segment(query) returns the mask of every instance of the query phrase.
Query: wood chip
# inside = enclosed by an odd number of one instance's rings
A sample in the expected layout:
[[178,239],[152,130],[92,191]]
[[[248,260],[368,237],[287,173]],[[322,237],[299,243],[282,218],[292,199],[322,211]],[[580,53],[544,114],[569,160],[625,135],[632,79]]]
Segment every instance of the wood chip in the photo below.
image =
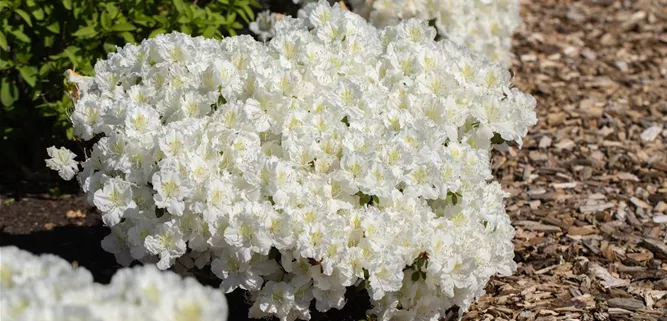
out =
[[643,239],[640,245],[649,250],[658,258],[665,259],[667,259],[667,244],[665,244],[665,242],[651,238],[643,238]]
[[589,225],[587,226],[578,227],[574,226],[570,226],[568,229],[568,234],[573,235],[589,235],[597,233],[597,229],[593,225]]
[[591,205],[580,206],[579,209],[580,212],[585,214],[589,213],[593,213],[603,211],[614,207],[614,204],[610,202],[606,202],[606,203]]
[[618,178],[622,180],[639,182],[640,181],[638,177],[635,175],[630,173],[624,172],[619,172],[617,175]]
[[640,208],[648,209],[652,209],[652,206],[649,204],[635,197],[631,197],[630,200],[631,203]]
[[630,280],[622,279],[612,276],[608,270],[599,265],[595,263],[589,263],[589,272],[591,272],[592,276],[601,280],[603,285],[607,288],[611,288],[627,286],[630,282]]
[[620,308],[628,310],[636,311],[645,308],[644,303],[640,301],[635,299],[621,298],[612,298],[607,301],[608,306],[611,307]]

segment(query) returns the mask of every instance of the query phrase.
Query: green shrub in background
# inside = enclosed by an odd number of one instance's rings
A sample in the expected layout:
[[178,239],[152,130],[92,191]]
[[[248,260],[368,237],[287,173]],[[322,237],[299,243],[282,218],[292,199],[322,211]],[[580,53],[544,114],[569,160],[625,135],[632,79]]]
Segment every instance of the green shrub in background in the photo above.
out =
[[0,185],[11,185],[11,180],[31,180],[32,173],[42,168],[45,148],[66,138],[72,139],[72,131],[67,119],[68,113],[72,106],[63,86],[64,71],[71,68],[82,74],[91,74],[96,60],[126,43],[135,43],[145,38],[175,30],[194,35],[219,38],[228,35],[234,35],[254,18],[253,9],[260,8],[257,0],[168,1],[150,0],[0,0],[0,138],[0,153],[5,157],[0,157]]

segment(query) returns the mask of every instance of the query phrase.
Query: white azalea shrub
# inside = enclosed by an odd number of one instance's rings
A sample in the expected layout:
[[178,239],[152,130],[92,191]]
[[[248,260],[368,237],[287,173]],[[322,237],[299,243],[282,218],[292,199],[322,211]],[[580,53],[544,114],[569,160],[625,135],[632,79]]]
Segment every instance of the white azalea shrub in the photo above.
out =
[[81,91],[72,118],[76,136],[96,141],[77,178],[91,203],[99,209],[112,232],[102,243],[124,265],[134,260],[157,263],[157,267],[191,269],[209,266],[227,293],[239,288],[251,293],[251,318],[274,316],[282,320],[309,319],[311,300],[321,312],[344,307],[346,288],[368,289],[374,313],[382,320],[393,318],[436,318],[455,304],[466,310],[493,274],[509,275],[514,270],[512,237],[515,233],[501,203],[506,194],[491,180],[490,161],[491,140],[520,142],[535,121],[534,98],[511,87],[509,71],[475,57],[448,41],[434,42],[436,31],[421,21],[409,20],[380,31],[358,16],[323,2],[306,6],[298,18],[285,17],[277,25],[275,38],[265,44],[244,36],[214,40],[173,33],[125,47],[96,64],[93,78],[70,75]]
[[396,24],[405,19],[416,18],[433,22],[439,35],[488,58],[492,61],[507,67],[511,66],[511,43],[513,31],[520,25],[519,0],[355,0],[350,0],[353,11],[361,15],[378,28]]
[[0,319],[4,321],[22,320],[29,321],[68,321],[145,320],[200,321],[227,320],[228,312],[227,302],[224,293],[218,289],[202,286],[193,278],[183,278],[172,272],[163,272],[152,266],[147,266],[121,269],[113,277],[109,285],[95,284],[89,271],[81,267],[75,268],[68,262],[56,256],[48,254],[37,256],[12,246],[0,247]]

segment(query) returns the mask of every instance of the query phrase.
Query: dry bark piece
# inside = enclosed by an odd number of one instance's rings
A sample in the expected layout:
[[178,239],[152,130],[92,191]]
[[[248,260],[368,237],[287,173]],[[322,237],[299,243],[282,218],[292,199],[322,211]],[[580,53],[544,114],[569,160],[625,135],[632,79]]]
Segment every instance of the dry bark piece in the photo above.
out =
[[640,301],[635,299],[623,298],[612,298],[607,301],[608,307],[623,308],[621,309],[636,311],[645,308],[644,303]]
[[641,246],[651,251],[658,258],[663,259],[667,259],[667,244],[663,241],[651,238],[646,237],[642,239]]

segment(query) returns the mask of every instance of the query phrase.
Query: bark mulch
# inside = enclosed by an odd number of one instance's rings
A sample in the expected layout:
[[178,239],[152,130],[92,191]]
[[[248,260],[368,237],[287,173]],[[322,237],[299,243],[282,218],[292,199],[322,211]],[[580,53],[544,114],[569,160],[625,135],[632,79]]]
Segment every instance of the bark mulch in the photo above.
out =
[[512,196],[507,200],[507,209],[516,229],[515,252],[519,268],[515,276],[493,279],[487,287],[487,293],[465,316],[464,320],[667,320],[667,101],[667,1],[634,0],[630,1],[581,1],[542,0],[524,2],[522,6],[523,25],[514,38],[515,65],[513,69],[517,86],[536,96],[539,122],[530,132],[522,149],[496,154],[494,160],[495,174]]
[[[557,0],[526,1],[522,3],[523,25],[514,38],[515,63],[513,70],[517,86],[537,97],[539,123],[530,132],[522,148],[495,154],[493,166],[497,177],[511,195],[507,202],[507,210],[516,229],[515,250],[518,269],[514,276],[492,279],[486,293],[465,316],[463,320],[667,320],[667,94],[667,0],[597,0],[579,1]],[[101,225],[98,214],[78,196],[54,199],[34,197],[13,202],[0,196],[0,245],[15,245],[36,253],[54,253],[89,268],[99,282],[107,282],[117,267],[113,256],[101,250],[99,241],[108,233]]]

